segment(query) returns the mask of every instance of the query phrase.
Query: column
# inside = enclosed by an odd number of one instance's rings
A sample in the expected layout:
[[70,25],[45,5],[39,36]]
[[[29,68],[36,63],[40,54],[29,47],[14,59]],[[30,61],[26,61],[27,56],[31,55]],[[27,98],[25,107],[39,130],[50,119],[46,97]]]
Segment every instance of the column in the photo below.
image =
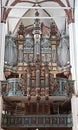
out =
[[[75,0],[75,33],[74,34],[75,35],[75,38],[74,39],[75,39],[74,46],[75,47],[75,55],[74,55],[74,58],[75,58],[75,69],[76,69],[76,95],[73,96],[72,98],[72,101],[71,104],[72,104],[73,127],[72,130],[78,130],[78,0]],[[77,95],[77,96],[76,96]]]
[[78,0],[75,0],[75,48],[76,56],[75,54],[76,66],[76,77],[77,91],[77,96],[78,94]]
[[[5,43],[4,40],[3,40],[5,36],[4,37],[5,33],[3,33],[3,30],[5,30],[5,24],[4,23],[0,23],[0,81],[4,79],[4,74],[3,74],[3,64],[4,64],[4,60],[3,60],[4,54],[3,54],[5,52],[3,51],[4,49],[2,50],[2,48],[4,48]],[[2,95],[1,95],[1,82],[0,82],[0,130],[3,130],[3,129],[1,129],[1,120],[2,120],[2,108],[3,108],[3,100],[2,100]],[[1,21],[1,9],[0,9],[0,21]],[[4,44],[2,44],[4,42]],[[4,32],[6,32],[4,31]],[[3,37],[3,38],[2,38]],[[3,56],[2,55],[3,55]],[[1,57],[2,56],[2,57]]]
[[71,105],[72,111],[73,125],[72,130],[78,130],[78,111],[77,113],[78,109],[77,111],[78,105],[78,100],[76,96],[78,93],[78,62],[77,64],[78,60],[77,62],[78,58],[77,60],[78,56],[77,57],[78,53],[78,44],[77,46],[78,42],[76,45],[76,33],[75,28],[76,30],[75,25],[75,23],[70,23],[69,26],[69,36],[70,50],[70,60],[71,70],[72,76],[72,80],[75,80],[75,94],[76,95],[72,96]]
[[6,30],[5,32],[6,27],[5,29],[6,25],[5,23],[0,23],[0,80],[4,80],[5,79],[4,76],[4,59],[5,45],[5,34]]
[[1,129],[1,125],[2,115],[2,108],[3,104],[2,100],[2,96],[0,94],[0,130],[3,130]]
[[73,121],[73,125],[72,130],[78,130],[78,97],[77,99],[75,95],[73,95],[71,101],[72,113],[73,120],[71,121]]
[[77,78],[76,75],[76,53],[75,40],[75,23],[73,22],[69,24],[69,38],[70,52],[70,62],[71,68],[72,80],[75,80],[75,93],[78,91],[76,79]]
[[[4,58],[5,44],[5,31],[6,33],[5,29],[6,25],[5,23],[0,23],[0,81],[5,79],[4,74]],[[0,84],[0,130],[2,130],[1,127],[2,111],[3,103],[2,101],[1,88],[1,82]]]
[[[72,23],[69,25],[70,29],[70,34],[74,33],[73,34],[73,37],[71,34],[71,39],[73,39],[72,44],[74,44],[69,46],[72,46],[72,51],[70,47],[70,49],[72,54],[71,57],[71,59],[75,61],[71,61],[75,63],[73,63],[72,75],[72,79],[76,80],[75,81],[75,91],[76,95],[72,96],[71,103],[72,110],[73,124],[72,130],[78,130],[78,18],[77,20],[78,16],[78,0],[75,0],[75,23]],[[71,31],[74,30],[73,32]],[[73,54],[72,52],[73,50]],[[73,55],[73,59],[72,57]]]

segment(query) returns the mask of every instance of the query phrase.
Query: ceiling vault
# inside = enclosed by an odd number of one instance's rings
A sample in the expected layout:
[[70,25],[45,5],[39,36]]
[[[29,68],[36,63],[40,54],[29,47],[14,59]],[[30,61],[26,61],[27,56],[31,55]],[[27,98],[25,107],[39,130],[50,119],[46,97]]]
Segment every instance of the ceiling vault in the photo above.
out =
[[[51,22],[54,19],[55,22],[56,22],[57,25],[59,30],[60,29],[61,32],[63,26],[63,29],[66,29],[67,26],[66,26],[66,22],[68,24],[68,23],[74,22],[74,6],[75,6],[75,0],[73,0],[73,3],[70,0],[34,0],[32,1],[32,0],[12,0],[12,2],[10,0],[5,0],[5,3],[3,7],[3,4],[1,5],[2,8],[1,8],[1,21],[6,23],[7,22],[7,32],[10,31],[10,30],[13,32],[13,35],[16,31],[19,25],[21,23],[21,20],[23,22],[24,21],[25,26],[29,26],[29,23],[31,25],[32,23],[30,22],[31,21],[33,22],[33,19],[38,18],[34,16],[34,12],[35,10],[39,10],[39,13],[40,15],[39,15],[39,18],[41,19],[41,22],[43,22],[44,21],[44,23],[46,23],[47,26],[50,27]],[[15,15],[14,14],[11,16],[12,13],[11,11],[14,11],[13,9],[18,9],[18,10],[21,10],[21,13],[19,15]],[[11,21],[13,22],[13,21],[16,21],[15,25],[14,25],[11,23]],[[63,21],[62,27],[61,27],[60,19],[61,19],[61,21]],[[27,22],[25,23],[25,21],[29,21],[28,23]],[[50,21],[47,23],[47,22],[45,22],[45,21]],[[12,24],[12,25],[10,26],[10,24]],[[12,25],[13,25],[13,28],[12,28]],[[24,3],[26,4],[24,5]],[[19,6],[18,4],[20,4]],[[60,12],[62,12],[61,14]],[[12,21],[12,19],[14,20]],[[2,0],[1,1],[2,2]],[[25,10],[25,9],[27,9]],[[24,10],[22,11],[22,10]],[[72,3],[72,4],[71,3]],[[23,5],[24,5],[24,6]],[[19,11],[18,11],[19,12]],[[60,13],[60,14],[59,14]],[[33,15],[32,14],[33,14]],[[45,20],[44,19],[45,19]],[[58,21],[59,20],[59,21]],[[61,28],[60,27],[61,27]],[[11,30],[12,29],[12,30]]]
[[[46,2],[54,2],[58,3],[61,7],[66,7],[64,3],[60,0],[45,0],[47,1],[44,0],[43,1],[37,2],[39,4]],[[11,10],[11,8],[9,9],[4,8],[3,14],[2,21],[6,21],[7,17],[8,17],[9,13]],[[25,2],[29,3],[36,4],[36,2],[29,1],[21,0],[16,0],[12,2],[10,6],[14,6],[19,3],[21,2]],[[69,20],[69,22],[72,18],[72,11],[68,9],[64,9],[65,12]],[[5,4],[5,6],[7,6],[9,1],[10,0],[7,0]],[[70,6],[69,0],[66,0],[68,6]],[[45,9],[44,11],[47,13],[47,11]]]

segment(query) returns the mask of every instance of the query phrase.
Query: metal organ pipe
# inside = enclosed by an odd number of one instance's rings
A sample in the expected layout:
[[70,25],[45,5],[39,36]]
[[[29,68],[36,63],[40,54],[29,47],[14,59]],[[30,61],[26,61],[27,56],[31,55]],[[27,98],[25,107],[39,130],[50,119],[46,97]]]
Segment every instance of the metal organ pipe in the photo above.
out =
[[40,70],[36,70],[36,88],[39,88],[40,86]]
[[27,96],[30,96],[30,92],[31,84],[31,74],[29,65],[28,64],[27,71]]
[[49,71],[48,64],[46,62],[45,69],[45,96],[48,96],[49,90]]
[[39,61],[37,61],[36,66],[36,96],[40,95],[39,94],[40,86],[40,66]]
[[[40,36],[34,36],[34,57],[36,60],[37,55],[40,55]],[[39,37],[39,39],[38,39],[35,37]],[[40,35],[38,34],[37,34],[35,35]]]
[[30,85],[30,80],[31,76],[28,72],[27,77],[27,88],[30,88],[31,84]]
[[49,76],[47,72],[45,75],[45,87],[48,87],[49,85]]

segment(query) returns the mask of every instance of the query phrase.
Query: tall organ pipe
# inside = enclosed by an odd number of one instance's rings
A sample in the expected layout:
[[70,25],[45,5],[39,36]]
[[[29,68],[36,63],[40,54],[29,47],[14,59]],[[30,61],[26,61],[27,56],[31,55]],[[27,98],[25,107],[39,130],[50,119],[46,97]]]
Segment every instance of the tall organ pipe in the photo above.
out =
[[49,90],[49,70],[47,62],[45,65],[45,96],[48,96]]
[[38,63],[36,63],[36,95],[38,96],[39,95],[40,85],[40,64]]
[[34,59],[38,58],[37,57],[37,55],[40,55],[40,39],[38,40],[34,39]]
[[27,71],[27,96],[31,95],[30,94],[31,82],[31,73],[30,66],[28,64]]

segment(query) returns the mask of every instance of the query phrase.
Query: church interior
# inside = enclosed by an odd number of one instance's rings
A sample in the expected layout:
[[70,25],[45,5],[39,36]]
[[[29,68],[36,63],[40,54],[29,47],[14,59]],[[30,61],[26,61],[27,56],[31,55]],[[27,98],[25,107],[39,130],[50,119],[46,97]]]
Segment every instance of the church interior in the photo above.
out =
[[2,56],[0,63],[2,67],[0,71],[0,92],[1,108],[0,112],[1,126],[1,130],[60,130],[75,130],[74,125],[75,119],[74,108],[73,104],[74,104],[74,94],[77,98],[76,91],[76,87],[75,82],[76,78],[74,73],[76,72],[75,68],[74,63],[75,54],[73,50],[74,33],[73,26],[75,22],[75,0],[32,0],[34,1],[28,0],[1,0],[1,29],[2,33],[0,51],[0,56]]

